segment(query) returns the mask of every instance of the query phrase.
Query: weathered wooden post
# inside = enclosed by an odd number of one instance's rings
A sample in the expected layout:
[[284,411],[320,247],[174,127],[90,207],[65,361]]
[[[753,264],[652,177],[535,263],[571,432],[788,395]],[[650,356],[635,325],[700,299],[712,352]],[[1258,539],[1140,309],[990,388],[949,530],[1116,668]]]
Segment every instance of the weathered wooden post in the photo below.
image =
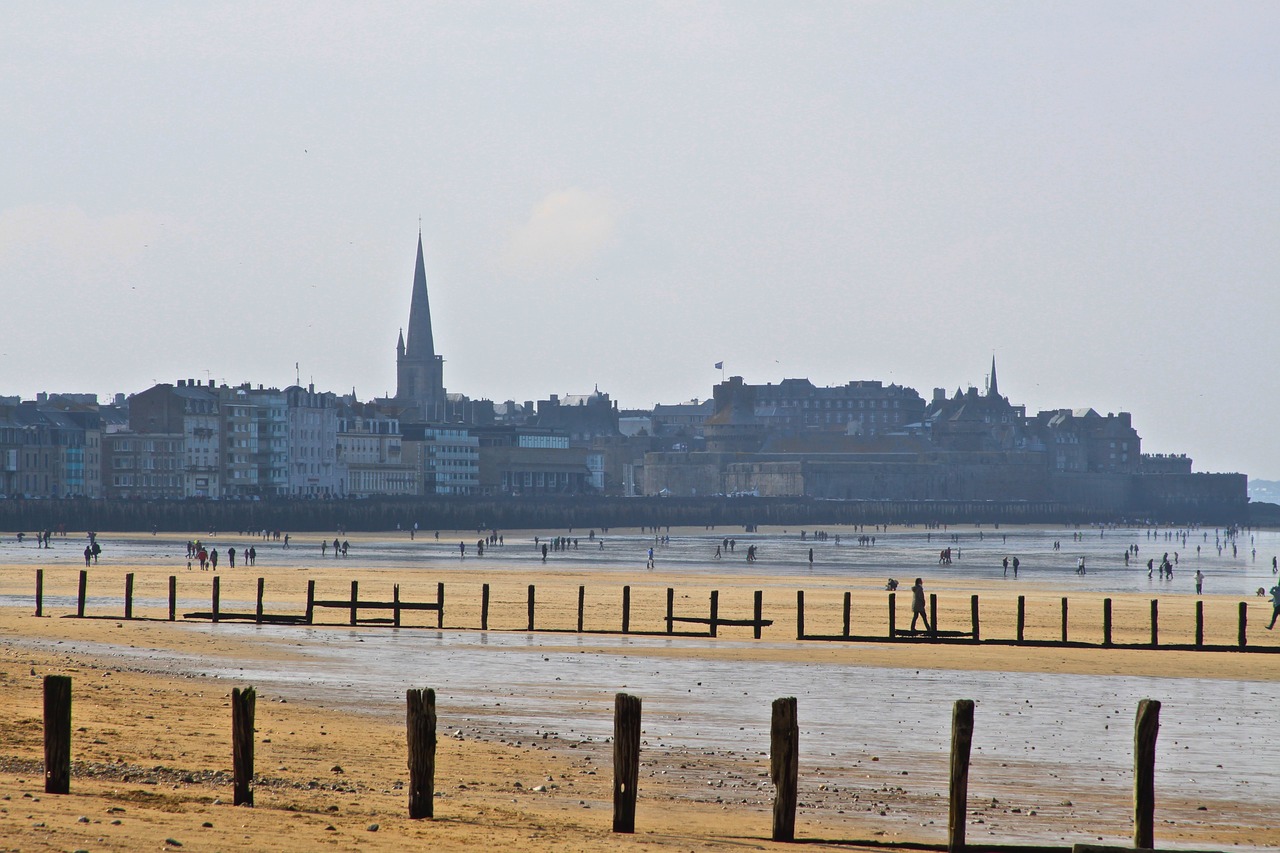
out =
[[629,585],[623,586],[622,611],[622,620],[621,629],[623,634],[629,633],[631,593],[631,589]]
[[674,588],[666,588],[666,634],[673,634],[674,616]]
[[535,601],[536,593],[534,584],[529,584],[527,595],[527,616],[528,630],[531,631],[535,630]]
[[314,616],[315,584],[315,580],[308,580],[306,609],[305,622],[309,625],[313,624]]
[[36,569],[36,576],[35,601],[35,617],[43,617],[43,599],[44,573],[44,569]]
[[400,584],[393,584],[393,599],[392,603],[393,617],[393,627],[401,627],[402,611],[400,597]]
[[797,590],[797,640],[804,640],[806,636],[805,633],[805,598],[803,590]]
[[930,610],[929,623],[932,630],[932,634],[936,637],[938,632],[937,613],[937,594],[931,593],[929,598]]
[[254,727],[256,692],[252,686],[244,689],[233,688],[231,696],[233,753],[233,804],[237,806],[242,805],[253,806],[252,782],[254,762]]
[[437,628],[443,628],[445,616],[445,586],[444,582],[438,582],[437,587]]
[[888,598],[888,633],[889,639],[896,639],[897,635],[896,624],[896,592],[890,592]]
[[711,637],[716,637],[718,628],[718,590],[713,590],[710,594],[710,607],[709,632]]
[[795,841],[795,820],[798,797],[798,758],[799,740],[797,706],[796,697],[777,698],[772,704],[770,766],[771,780],[775,786],[775,795],[773,811],[772,841]]
[[126,573],[124,612],[124,620],[130,620],[133,618],[133,599],[135,573]]
[[220,618],[220,577],[216,576],[212,580],[211,605],[211,621],[215,623],[219,622]]
[[754,592],[753,621],[754,619],[754,639],[760,639],[762,635],[762,591],[758,590]]
[[1019,643],[1023,642],[1025,638],[1025,595],[1019,595],[1017,601],[1017,619],[1016,638]]
[[1068,643],[1068,599],[1064,596],[1061,600],[1061,643]]
[[1112,645],[1113,637],[1112,606],[1112,598],[1105,598],[1103,602],[1103,645],[1108,646]]
[[85,613],[85,607],[87,588],[87,570],[81,570],[79,574],[77,611],[77,617],[83,618]]
[[169,575],[169,600],[168,621],[176,621],[177,586],[176,585],[176,575]]
[[615,707],[613,755],[614,760],[613,831],[617,833],[633,833],[635,829],[635,814],[639,768],[639,758],[641,727],[641,698],[623,693],[617,693],[615,699]]
[[482,587],[481,630],[488,630],[490,597],[490,586],[486,582]]
[[843,611],[842,636],[847,639],[851,633],[851,593],[846,591],[843,596]]
[[261,624],[263,620],[263,614],[264,610],[263,605],[265,580],[262,576],[257,579],[255,617],[255,624]]
[[436,733],[437,721],[434,689],[410,689],[406,691],[407,713],[407,737],[409,780],[409,815],[410,819],[433,818],[434,776],[437,740]]
[[1238,604],[1238,644],[1241,649],[1245,648],[1247,644],[1247,637],[1246,633],[1247,623],[1247,603],[1243,601]]
[[948,827],[948,851],[955,853],[965,850],[965,840],[967,796],[970,756],[974,724],[974,700],[956,700],[953,712],[952,739],[950,775],[950,797]]
[[[980,631],[979,604],[979,596],[975,594],[971,596],[971,615],[972,637],[975,642],[979,642],[981,638]],[[935,634],[936,632],[936,623],[935,625]]]
[[1195,611],[1196,615],[1195,640],[1196,647],[1202,647],[1204,643],[1204,609],[1202,600],[1197,600]]
[[585,584],[578,587],[577,629],[578,633],[582,633],[584,630],[585,606]]
[[1158,600],[1154,599],[1150,601],[1151,646],[1155,647],[1159,645],[1158,624]]
[[1145,699],[1139,702],[1135,723],[1134,746],[1134,847],[1148,849],[1154,848],[1154,804],[1155,750],[1159,724],[1160,701]]
[[357,625],[358,617],[358,580],[352,580],[351,585],[349,612],[349,624],[353,626]]
[[68,794],[71,771],[71,676],[46,675],[43,681],[45,781],[45,792],[52,794]]

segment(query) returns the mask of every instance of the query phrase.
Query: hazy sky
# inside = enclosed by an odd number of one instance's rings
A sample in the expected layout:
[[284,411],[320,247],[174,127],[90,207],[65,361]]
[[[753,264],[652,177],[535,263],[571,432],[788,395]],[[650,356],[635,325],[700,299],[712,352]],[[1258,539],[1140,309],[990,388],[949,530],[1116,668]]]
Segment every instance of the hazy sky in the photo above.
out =
[[603,389],[625,408],[710,396],[718,361],[753,384],[806,376],[823,385],[872,378],[930,389],[983,384],[994,352],[1003,393],[1032,411],[1062,406],[1131,411],[1147,451],[1189,453],[1197,467],[1280,479],[1280,397],[1275,393],[1280,286],[1280,3],[1018,2],[1004,3],[244,3],[7,3],[0,11],[0,279],[3,296],[0,395],[55,391],[130,392],[185,377],[285,386],[295,379],[366,398],[395,391],[394,345],[407,316],[420,216],[435,332],[449,390],[502,401]]

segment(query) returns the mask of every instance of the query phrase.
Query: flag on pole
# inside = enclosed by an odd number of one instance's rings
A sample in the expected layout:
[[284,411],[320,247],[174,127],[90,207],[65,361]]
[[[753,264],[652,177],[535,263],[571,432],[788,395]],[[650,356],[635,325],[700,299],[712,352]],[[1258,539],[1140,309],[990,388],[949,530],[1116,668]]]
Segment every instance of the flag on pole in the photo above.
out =
[[714,368],[718,370],[723,369],[723,361],[720,361],[715,363]]

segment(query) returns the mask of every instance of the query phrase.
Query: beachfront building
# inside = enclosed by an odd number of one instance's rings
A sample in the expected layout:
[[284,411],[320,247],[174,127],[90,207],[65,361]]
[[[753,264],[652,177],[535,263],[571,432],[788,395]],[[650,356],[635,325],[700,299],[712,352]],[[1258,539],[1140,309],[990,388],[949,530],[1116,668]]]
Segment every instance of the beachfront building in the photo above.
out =
[[595,483],[603,480],[602,457],[587,447],[573,446],[567,433],[542,427],[505,427],[473,428],[479,442],[479,470],[480,492],[487,495],[558,495],[593,493],[596,489]]
[[421,482],[420,468],[416,458],[406,458],[399,419],[383,413],[377,404],[356,402],[352,397],[344,397],[339,405],[337,423],[337,468],[346,481],[338,493],[342,496],[360,497],[383,496],[412,496],[420,494]]
[[[13,497],[23,496],[44,498],[101,497],[100,451],[101,433],[97,413],[85,404],[42,394],[37,401],[11,400],[0,406],[0,494]],[[86,465],[92,463],[94,470],[87,470]]]
[[480,480],[479,455],[479,438],[462,424],[404,424],[402,430],[406,458],[416,459],[421,487],[420,495],[468,495],[478,493]]
[[333,392],[316,392],[314,384],[310,384],[305,388],[295,385],[285,389],[285,415],[287,435],[287,469],[285,495],[314,498],[331,497],[344,493],[345,477],[339,467],[337,457],[338,435],[338,398]]

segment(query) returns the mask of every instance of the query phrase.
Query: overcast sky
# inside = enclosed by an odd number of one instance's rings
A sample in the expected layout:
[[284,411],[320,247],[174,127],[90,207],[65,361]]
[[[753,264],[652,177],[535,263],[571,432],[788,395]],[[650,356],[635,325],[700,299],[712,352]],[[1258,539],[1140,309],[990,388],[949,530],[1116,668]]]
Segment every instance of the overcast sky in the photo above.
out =
[[448,390],[503,401],[602,389],[626,408],[708,397],[721,372],[759,383],[806,376],[823,385],[870,378],[913,386],[928,400],[933,387],[983,386],[994,352],[1002,392],[1031,411],[1069,406],[1132,412],[1146,451],[1189,453],[1197,467],[1280,479],[1280,398],[1275,391],[1280,312],[1280,3],[1006,3],[244,3],[7,3],[0,12],[0,394],[133,391],[185,377],[285,386],[296,379],[366,399],[395,390],[394,345],[407,316],[420,217],[436,337]]

